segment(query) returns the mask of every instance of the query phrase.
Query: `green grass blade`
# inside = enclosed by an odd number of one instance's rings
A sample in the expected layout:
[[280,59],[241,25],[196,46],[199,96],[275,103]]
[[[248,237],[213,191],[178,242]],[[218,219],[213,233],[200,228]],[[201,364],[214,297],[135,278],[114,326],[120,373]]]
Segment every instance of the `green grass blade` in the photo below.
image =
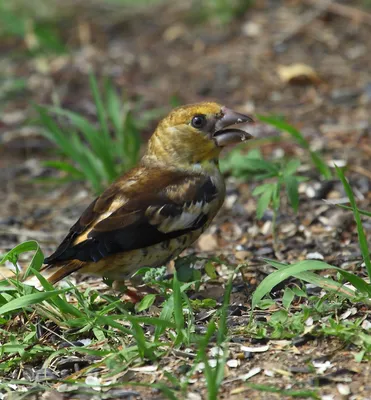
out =
[[291,175],[287,175],[283,177],[285,184],[287,195],[291,205],[294,211],[296,212],[298,211],[299,203],[299,202],[298,181],[296,177]]
[[68,118],[76,129],[82,134],[95,154],[100,160],[103,166],[104,174],[102,174],[104,179],[111,182],[116,176],[116,171],[111,146],[107,146],[104,138],[100,132],[85,118],[74,112],[56,107],[48,107],[49,110],[54,113]]
[[97,81],[93,73],[89,73],[89,80],[91,89],[93,96],[94,101],[97,109],[97,114],[100,125],[102,129],[102,132],[106,140],[104,141],[108,142],[109,140],[109,131],[107,121],[107,117],[102,98],[100,93],[99,90]]
[[223,303],[220,312],[219,327],[217,337],[217,344],[220,345],[226,340],[227,336],[228,329],[227,324],[227,320],[228,308],[230,304],[230,298],[232,290],[234,277],[240,268],[239,266],[230,276],[226,285],[223,299]]
[[35,106],[35,107],[39,114],[40,120],[46,129],[46,130],[41,131],[41,134],[54,143],[66,154],[73,159],[76,152],[75,152],[70,140],[68,138],[62,131],[56,123],[50,116],[47,111],[46,107],[39,106]]
[[96,324],[99,326],[103,326],[108,325],[126,334],[130,335],[134,335],[134,332],[120,324],[121,323],[116,322],[113,316],[98,316],[96,320]]
[[106,80],[105,85],[105,92],[107,112],[110,119],[114,127],[114,130],[117,140],[119,136],[123,135],[124,115],[121,102],[119,97],[117,93],[110,80]]
[[144,331],[135,319],[134,318],[131,322],[135,340],[137,344],[139,355],[143,360],[146,355],[147,346]]
[[[348,206],[341,204],[333,204],[330,202],[326,202],[329,204],[336,205],[338,207],[348,210],[354,211],[353,207]],[[359,214],[364,215],[368,217],[371,217],[371,212],[369,212],[365,210],[359,209],[357,207]]]
[[[159,316],[160,319],[170,322],[174,311],[174,296],[170,296],[163,305],[163,307]],[[154,337],[155,335],[155,340],[158,340],[161,335],[165,330],[165,328],[158,325],[159,326],[156,326]]]
[[184,322],[183,307],[181,291],[180,287],[180,283],[177,278],[177,274],[175,270],[173,280],[173,285],[174,307],[174,316],[176,328],[178,336],[182,335],[182,331],[184,328]]
[[356,275],[344,270],[339,269],[340,274],[344,276],[348,282],[350,282],[358,291],[367,295],[371,298],[371,285],[369,284],[364,280]]
[[114,156],[114,146],[110,134],[108,126],[107,115],[101,95],[99,91],[97,81],[94,75],[90,72],[89,77],[90,85],[96,107],[98,120],[100,124],[101,132],[103,139],[105,148],[108,150],[107,155],[110,161],[107,161],[105,164],[111,180],[115,179],[117,175],[115,167]]
[[129,167],[134,166],[137,161],[139,157],[140,146],[141,144],[140,135],[133,116],[129,109],[126,114],[124,125],[124,155],[127,160],[129,160]]
[[282,173],[285,176],[289,175],[293,175],[296,172],[300,165],[300,161],[297,159],[291,159],[284,167]]
[[274,184],[270,186],[267,186],[265,192],[261,194],[257,203],[257,208],[256,212],[257,214],[257,218],[260,219],[262,218],[270,203],[275,190],[275,186]]
[[41,292],[29,294],[15,299],[0,307],[0,315],[3,315],[8,312],[31,306],[31,305],[40,303],[45,300],[58,295],[58,294],[66,292],[69,288],[66,289],[56,290],[45,292]]
[[47,161],[43,162],[43,166],[53,168],[67,173],[76,179],[83,179],[85,176],[81,171],[69,163],[68,162],[60,161],[55,161],[49,160],[51,161]]
[[288,267],[274,272],[269,275],[263,280],[255,291],[252,298],[252,308],[255,308],[258,302],[266,295],[277,285],[289,277],[306,271],[315,270],[334,269],[336,268],[324,262],[313,260],[305,260],[289,266]]
[[279,173],[279,167],[273,163],[265,160],[256,158],[257,159],[246,157],[244,157],[243,168],[246,171],[256,172],[259,171],[266,171],[271,173],[275,175]]
[[344,187],[344,189],[350,202],[351,206],[353,210],[354,217],[357,226],[358,238],[361,251],[368,275],[369,279],[371,279],[371,265],[370,252],[369,252],[367,239],[365,234],[359,212],[357,207],[352,189],[346,178],[342,169],[336,166],[335,167],[338,175]]
[[314,151],[310,150],[310,146],[308,142],[304,137],[301,132],[286,122],[281,118],[274,117],[270,116],[266,116],[258,115],[257,118],[261,121],[269,124],[275,127],[280,130],[284,131],[290,134],[298,143],[302,147],[308,151],[313,163],[319,171],[324,177],[328,179],[332,176],[331,172],[329,168],[323,159]]
[[[51,301],[62,313],[66,314],[70,314],[78,318],[80,318],[84,317],[84,314],[70,303],[58,296],[57,296],[50,299],[50,303]],[[31,269],[31,273],[35,275],[42,285],[45,291],[46,291],[50,292],[55,290],[54,286],[40,273],[37,270]]]
[[[355,294],[354,290],[348,288],[341,283],[337,282],[330,278],[326,278],[311,272],[303,272],[292,275],[298,279],[299,279],[309,283],[314,284],[326,290],[341,294],[351,300],[355,299]],[[263,260],[272,266],[277,269],[284,269],[290,266],[290,265],[278,262],[274,260],[268,259]]]
[[34,260],[34,264],[38,264],[42,265],[44,258],[40,247],[37,241],[31,240],[32,241],[27,241],[20,244],[16,246],[11,250],[1,257],[0,261],[0,265],[1,264],[8,260],[13,264],[17,264],[18,256],[25,252],[35,251],[35,254],[31,262],[31,264]]

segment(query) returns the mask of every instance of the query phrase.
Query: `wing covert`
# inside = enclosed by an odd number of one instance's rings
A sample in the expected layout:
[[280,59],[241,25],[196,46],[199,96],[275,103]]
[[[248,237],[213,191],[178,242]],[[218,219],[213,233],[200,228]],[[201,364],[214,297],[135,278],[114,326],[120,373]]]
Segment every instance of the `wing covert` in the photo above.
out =
[[[89,206],[80,219],[71,229],[69,234],[54,254],[45,261],[50,263],[75,259],[82,261],[92,261],[96,262],[103,258],[116,253],[129,251],[154,245],[166,241],[202,227],[208,220],[209,212],[215,212],[218,207],[216,200],[218,192],[210,177],[202,175],[188,176],[184,174],[167,174],[163,172],[151,175],[147,190],[131,187],[131,191],[126,194],[119,190],[105,201],[105,206],[100,205],[98,213],[97,206],[101,198],[99,198]],[[119,194],[127,200],[111,213],[107,212]],[[150,191],[152,187],[156,191]]]

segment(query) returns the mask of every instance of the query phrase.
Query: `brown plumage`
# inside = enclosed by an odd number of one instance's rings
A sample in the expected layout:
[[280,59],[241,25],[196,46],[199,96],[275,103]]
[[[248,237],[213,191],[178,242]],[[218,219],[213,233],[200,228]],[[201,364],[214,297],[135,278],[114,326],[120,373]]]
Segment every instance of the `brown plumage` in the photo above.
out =
[[[105,192],[91,203],[53,254],[46,259],[42,273],[51,283],[55,283],[75,271],[103,276],[120,281],[128,278],[142,266],[157,267],[165,264],[194,242],[209,225],[223,203],[225,192],[224,182],[219,170],[217,159],[224,144],[236,143],[251,138],[249,134],[241,130],[224,128],[236,123],[251,121],[249,117],[234,112],[215,103],[200,103],[175,109],[164,119],[160,122],[149,142],[147,151],[138,167],[128,172],[107,188]],[[25,283],[36,284],[35,277]]]

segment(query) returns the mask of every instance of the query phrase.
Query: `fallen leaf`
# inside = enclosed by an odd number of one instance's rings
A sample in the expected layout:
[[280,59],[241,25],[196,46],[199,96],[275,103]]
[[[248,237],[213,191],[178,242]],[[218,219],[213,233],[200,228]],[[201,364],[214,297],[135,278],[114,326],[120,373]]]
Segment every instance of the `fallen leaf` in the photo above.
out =
[[287,83],[306,83],[310,82],[315,83],[321,82],[319,77],[312,67],[305,64],[294,64],[286,66],[280,64],[277,68],[277,72],[282,82]]
[[215,236],[211,234],[204,234],[206,235],[202,235],[198,241],[198,245],[201,251],[205,251],[206,252],[215,250],[218,248],[218,244]]

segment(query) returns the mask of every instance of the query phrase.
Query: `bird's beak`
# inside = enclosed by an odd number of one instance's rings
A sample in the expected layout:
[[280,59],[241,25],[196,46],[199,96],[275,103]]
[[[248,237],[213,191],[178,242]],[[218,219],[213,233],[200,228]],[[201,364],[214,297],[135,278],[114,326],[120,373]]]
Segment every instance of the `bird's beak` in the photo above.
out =
[[221,116],[217,121],[215,125],[215,130],[212,136],[212,138],[215,142],[217,146],[222,147],[233,144],[236,144],[242,141],[248,140],[252,138],[252,135],[240,129],[234,128],[227,128],[228,126],[249,122],[254,122],[252,118],[246,115],[231,110],[226,107],[222,107],[221,112]]

